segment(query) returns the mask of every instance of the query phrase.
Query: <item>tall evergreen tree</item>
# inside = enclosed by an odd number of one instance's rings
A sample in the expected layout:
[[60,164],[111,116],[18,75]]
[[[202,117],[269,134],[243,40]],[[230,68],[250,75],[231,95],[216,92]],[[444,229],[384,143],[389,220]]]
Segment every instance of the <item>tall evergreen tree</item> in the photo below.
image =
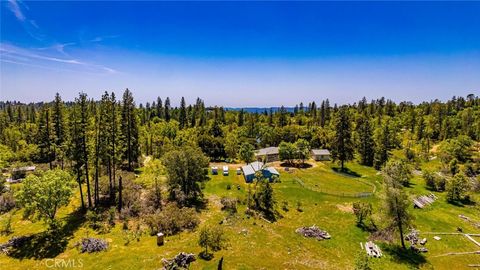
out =
[[66,127],[64,113],[64,104],[59,94],[60,93],[56,93],[53,106],[53,124],[55,132],[55,158],[60,160],[62,169],[63,169],[64,165],[65,148],[66,136]]
[[166,121],[169,122],[171,118],[171,111],[170,113],[171,106],[169,97],[167,97],[165,101],[164,112],[164,116]]
[[73,170],[76,176],[79,187],[81,202],[82,209],[85,209],[85,205],[83,192],[82,187],[82,175],[83,171],[82,167],[85,165],[84,159],[82,143],[82,137],[80,133],[80,127],[81,123],[79,110],[75,104],[72,108],[70,116],[71,125],[70,127],[71,129],[70,134],[71,134],[69,143],[68,152],[67,152],[69,157],[74,163]]
[[42,108],[39,119],[38,125],[37,142],[39,147],[40,153],[40,158],[42,162],[48,162],[50,166],[50,169],[52,169],[52,163],[54,156],[53,147],[55,142],[55,138],[54,129],[52,122],[52,118],[50,108],[46,103]]
[[83,158],[83,164],[85,171],[85,178],[87,186],[87,197],[88,207],[91,208],[92,206],[91,191],[89,177],[89,159],[88,157],[89,153],[87,144],[88,144],[89,123],[90,119],[89,118],[89,114],[87,96],[85,93],[80,93],[76,101],[79,107],[80,113],[80,122],[78,132],[80,136],[81,149]]
[[352,137],[351,124],[346,105],[340,108],[335,124],[335,133],[332,151],[332,156],[335,160],[339,160],[341,164],[341,169],[344,170],[344,162],[353,159],[353,155],[354,151]]
[[184,97],[181,98],[179,117],[179,125],[180,129],[183,129],[187,127],[188,125],[187,119],[186,104]]
[[156,109],[156,116],[161,119],[163,118],[163,103],[161,98],[159,97],[157,98]]
[[373,166],[374,154],[374,149],[373,130],[372,126],[367,115],[361,115],[357,122],[356,131],[358,135],[359,139],[359,143],[357,147],[357,150],[360,156],[360,164],[368,166]]
[[127,161],[129,171],[133,169],[133,164],[137,162],[140,155],[139,148],[139,136],[138,129],[137,116],[135,112],[135,105],[134,101],[133,96],[129,89],[126,89],[123,95],[122,108],[122,117],[121,126],[123,149],[123,159]]
[[237,122],[238,126],[243,126],[244,124],[244,111],[242,108],[238,114],[238,118]]
[[374,166],[378,171],[388,160],[390,155],[390,151],[395,148],[395,134],[391,128],[390,120],[388,118],[382,125],[381,127],[377,129],[375,136],[375,147],[374,162]]

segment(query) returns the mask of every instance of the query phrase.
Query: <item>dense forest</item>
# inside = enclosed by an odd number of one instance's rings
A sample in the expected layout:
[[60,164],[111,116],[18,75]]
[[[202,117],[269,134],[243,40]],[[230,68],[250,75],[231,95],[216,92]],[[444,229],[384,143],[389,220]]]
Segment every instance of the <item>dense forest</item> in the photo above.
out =
[[87,202],[90,207],[99,200],[98,179],[102,176],[108,176],[110,197],[114,197],[114,191],[118,183],[117,170],[131,171],[138,167],[143,155],[160,158],[170,151],[183,146],[199,147],[210,160],[233,162],[238,159],[250,162],[252,149],[270,146],[280,146],[280,155],[283,160],[295,159],[301,151],[294,149],[300,145],[305,149],[318,148],[330,149],[334,158],[342,163],[357,158],[360,164],[380,169],[388,160],[393,149],[403,149],[411,162],[429,158],[431,147],[441,142],[441,159],[446,168],[454,163],[466,163],[472,171],[479,171],[478,163],[472,165],[469,152],[464,150],[480,139],[480,98],[472,94],[465,97],[454,97],[446,102],[436,100],[416,105],[410,102],[398,102],[382,98],[368,102],[365,97],[357,103],[346,105],[331,105],[328,99],[322,101],[296,105],[293,110],[283,107],[266,110],[262,113],[249,113],[243,110],[227,110],[222,107],[206,107],[203,100],[198,97],[194,104],[188,105],[183,97],[178,107],[173,107],[169,97],[136,106],[132,92],[127,89],[120,100],[112,93],[104,93],[98,101],[81,92],[74,101],[64,102],[57,92],[52,102],[42,103],[0,102],[0,167],[7,167],[11,164],[24,163],[47,163],[50,169],[57,168],[70,170],[79,183],[87,183]]
[[[478,149],[480,137],[480,98],[472,94],[465,97],[455,97],[445,102],[437,100],[415,104],[408,102],[397,103],[382,98],[368,102],[365,98],[354,104],[332,106],[328,99],[319,102],[301,103],[293,108],[279,107],[252,112],[245,109],[226,109],[222,107],[207,107],[202,99],[197,98],[195,103],[188,105],[183,97],[179,105],[173,107],[169,97],[137,106],[131,91],[126,89],[120,99],[113,93],[105,92],[98,101],[82,93],[73,101],[64,102],[58,93],[50,103],[0,102],[0,167],[2,171],[0,182],[0,214],[23,208],[24,217],[35,215],[47,222],[50,231],[64,239],[60,228],[66,228],[55,218],[60,207],[70,205],[73,197],[80,199],[81,219],[86,218],[92,229],[105,233],[115,227],[115,221],[121,221],[126,233],[134,217],[136,229],[130,230],[138,242],[144,225],[152,235],[161,232],[171,235],[197,227],[200,223],[197,213],[211,200],[204,197],[205,182],[210,177],[206,169],[211,161],[226,164],[240,164],[253,162],[255,149],[278,145],[281,163],[275,166],[306,168],[311,149],[329,149],[334,163],[328,165],[336,174],[337,179],[360,176],[344,164],[360,164],[360,171],[371,170],[383,177],[382,198],[386,211],[375,211],[377,215],[382,212],[382,217],[373,216],[372,203],[359,201],[352,204],[352,211],[357,219],[357,226],[377,237],[386,233],[399,232],[402,246],[406,251],[405,236],[413,224],[407,189],[414,173],[422,176],[426,189],[443,195],[448,203],[456,205],[475,204],[471,191],[477,192],[480,188],[477,176],[480,172]],[[232,217],[237,214],[237,204],[246,205],[245,215],[274,222],[282,216],[273,183],[259,174],[255,174],[255,184],[247,184],[245,197],[221,197],[222,210]],[[209,251],[221,250],[225,243],[223,228],[216,226],[203,226],[199,232],[199,244],[204,250],[200,256],[210,257]],[[85,249],[107,246],[103,240],[86,238]],[[12,213],[2,228],[2,234],[11,232]],[[21,185],[6,185],[5,179],[23,179]],[[24,178],[29,165],[35,165],[40,169]],[[284,200],[282,204],[283,215],[289,211],[288,201]],[[313,169],[316,177],[332,173]],[[376,186],[375,176],[369,175],[370,186]],[[297,200],[297,212],[303,212],[303,205]],[[438,165],[424,169],[433,159]],[[232,183],[227,183],[227,191],[232,189]],[[126,245],[131,240],[128,233]]]
[[[249,113],[243,110],[227,110],[222,107],[207,107],[200,98],[188,106],[183,97],[178,107],[173,107],[168,97],[136,106],[132,93],[127,89],[119,101],[113,93],[105,93],[99,100],[91,99],[83,92],[72,102],[64,102],[58,93],[52,102],[24,104],[20,102],[0,102],[0,141],[2,149],[1,166],[17,162],[49,163],[49,167],[67,167],[77,171],[83,166],[86,176],[96,173],[114,175],[117,167],[131,171],[137,166],[142,155],[159,158],[173,148],[186,145],[198,147],[212,160],[234,161],[242,144],[247,143],[256,148],[279,145],[283,142],[293,143],[301,139],[306,140],[310,147],[331,149],[337,160],[349,160],[356,156],[362,164],[380,169],[388,159],[392,149],[402,148],[419,157],[425,157],[433,145],[442,141],[456,141],[467,144],[480,139],[480,98],[472,94],[465,97],[454,97],[446,103],[436,100],[416,105],[410,102],[397,103],[382,98],[368,102],[365,98],[356,103],[348,105],[331,105],[328,99],[318,103],[314,101],[305,106],[302,102],[292,110],[284,107],[266,110],[261,113]],[[468,157],[456,156],[462,162],[468,161]],[[95,170],[88,173],[88,168]]]

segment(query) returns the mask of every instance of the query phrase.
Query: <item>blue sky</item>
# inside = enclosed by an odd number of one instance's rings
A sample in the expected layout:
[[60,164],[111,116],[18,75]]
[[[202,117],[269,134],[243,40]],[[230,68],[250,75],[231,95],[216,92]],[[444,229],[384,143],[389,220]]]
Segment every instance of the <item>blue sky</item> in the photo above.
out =
[[98,99],[104,90],[120,92],[129,87],[138,102],[152,101],[158,96],[170,96],[176,104],[183,95],[192,103],[197,96],[204,98],[207,104],[230,106],[262,106],[293,105],[301,101],[320,100],[326,98],[339,103],[354,102],[364,96],[370,99],[382,96],[396,100],[411,100],[415,102],[437,98],[444,100],[453,96],[480,93],[480,2],[184,2],[34,2],[10,0],[1,2],[0,62],[1,68],[0,99],[31,101],[52,100],[56,91],[69,101],[81,90]]

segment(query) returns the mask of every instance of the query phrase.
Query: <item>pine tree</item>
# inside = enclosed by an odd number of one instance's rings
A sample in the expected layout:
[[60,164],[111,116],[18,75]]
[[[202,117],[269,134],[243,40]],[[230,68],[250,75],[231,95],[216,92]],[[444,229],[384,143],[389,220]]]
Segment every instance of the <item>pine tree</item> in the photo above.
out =
[[122,108],[122,122],[121,126],[123,150],[124,148],[123,159],[128,161],[128,169],[131,170],[133,169],[133,164],[137,162],[140,154],[139,150],[138,129],[137,116],[135,112],[135,105],[133,97],[131,92],[127,88],[123,95]]
[[196,121],[198,106],[196,105],[194,105],[191,112],[190,117],[190,127],[192,127],[192,128],[196,126]]
[[402,170],[397,168],[397,166],[402,166],[397,162],[389,162],[383,170],[385,197],[384,195],[385,213],[391,223],[392,227],[396,227],[399,233],[402,246],[405,250],[404,233],[404,229],[409,226],[412,218],[408,210],[409,202],[408,197],[403,189],[402,181],[403,175]]
[[99,205],[99,183],[100,165],[99,160],[100,162],[100,155],[104,152],[100,152],[100,130],[104,128],[100,126],[101,124],[100,116],[97,110],[96,104],[92,99],[91,106],[91,110],[90,110],[94,117],[94,129],[95,133],[94,138],[94,167],[95,171],[94,178],[94,206],[97,208]]
[[278,123],[280,127],[283,127],[287,125],[287,111],[283,105],[282,105],[279,111],[279,123]]
[[116,166],[119,160],[118,153],[119,147],[117,147],[119,144],[119,140],[120,136],[117,135],[118,130],[120,130],[119,126],[118,109],[119,105],[117,103],[115,94],[112,91],[110,98],[111,118],[110,141],[110,148],[109,146],[110,151],[111,167],[110,166],[111,172],[112,185],[113,189],[110,190],[110,201],[114,201],[115,194],[114,191],[116,184]]
[[237,123],[239,127],[243,126],[244,124],[244,111],[245,110],[241,109],[238,115],[238,118]]
[[367,115],[362,115],[358,120],[356,128],[356,131],[359,137],[359,142],[357,150],[360,156],[360,164],[368,166],[373,166],[374,154],[374,148],[373,131],[372,126]]
[[163,114],[163,105],[162,100],[159,96],[157,99],[156,110],[156,116],[161,119],[162,119],[164,115]]
[[335,133],[332,151],[332,157],[336,160],[340,160],[342,172],[344,169],[344,162],[353,159],[353,153],[354,151],[351,130],[351,123],[348,114],[347,108],[348,107],[344,106],[340,108],[335,124]]
[[170,112],[171,106],[169,97],[167,97],[165,101],[164,112],[164,116],[166,121],[169,122],[171,118],[171,114]]
[[376,132],[374,162],[374,166],[378,171],[388,160],[390,155],[390,151],[395,147],[395,135],[391,129],[390,124],[390,120],[386,120],[382,125]]
[[89,166],[88,149],[87,145],[88,143],[89,121],[89,114],[87,96],[85,93],[80,93],[76,101],[79,107],[80,113],[80,120],[78,132],[80,137],[81,152],[83,157],[83,164],[85,171],[85,176],[87,187],[87,195],[88,207],[91,208],[92,206],[91,193],[89,177]]
[[53,153],[53,148],[55,141],[55,137],[54,130],[51,118],[51,113],[49,105],[44,105],[42,108],[39,119],[38,128],[37,140],[40,152],[40,158],[42,162],[48,162],[50,166],[50,169],[52,169]]
[[182,96],[180,105],[179,120],[179,125],[180,129],[183,129],[187,127],[188,125],[187,121],[186,104],[184,97],[183,98]]
[[64,166],[64,159],[66,136],[66,127],[64,113],[64,105],[59,93],[56,93],[54,101],[53,110],[53,124],[55,132],[55,158],[60,159],[61,165],[62,170]]
[[82,142],[82,137],[80,133],[79,134],[81,121],[80,120],[78,105],[74,105],[71,111],[70,120],[72,125],[70,126],[72,135],[69,142],[68,153],[69,157],[74,163],[73,170],[76,176],[79,187],[81,202],[82,209],[85,209],[85,205],[83,192],[82,187],[82,182],[81,178],[82,174],[82,166],[84,166],[84,160]]

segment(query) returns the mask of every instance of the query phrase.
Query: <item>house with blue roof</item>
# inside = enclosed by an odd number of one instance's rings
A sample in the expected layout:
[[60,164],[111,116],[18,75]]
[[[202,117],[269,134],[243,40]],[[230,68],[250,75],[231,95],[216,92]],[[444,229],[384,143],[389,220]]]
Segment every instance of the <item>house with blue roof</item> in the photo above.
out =
[[246,182],[249,183],[253,182],[256,173],[260,171],[265,178],[269,179],[269,181],[273,181],[273,176],[280,177],[279,173],[275,168],[271,167],[266,167],[265,168],[264,163],[257,161],[250,163],[242,167],[242,171]]

